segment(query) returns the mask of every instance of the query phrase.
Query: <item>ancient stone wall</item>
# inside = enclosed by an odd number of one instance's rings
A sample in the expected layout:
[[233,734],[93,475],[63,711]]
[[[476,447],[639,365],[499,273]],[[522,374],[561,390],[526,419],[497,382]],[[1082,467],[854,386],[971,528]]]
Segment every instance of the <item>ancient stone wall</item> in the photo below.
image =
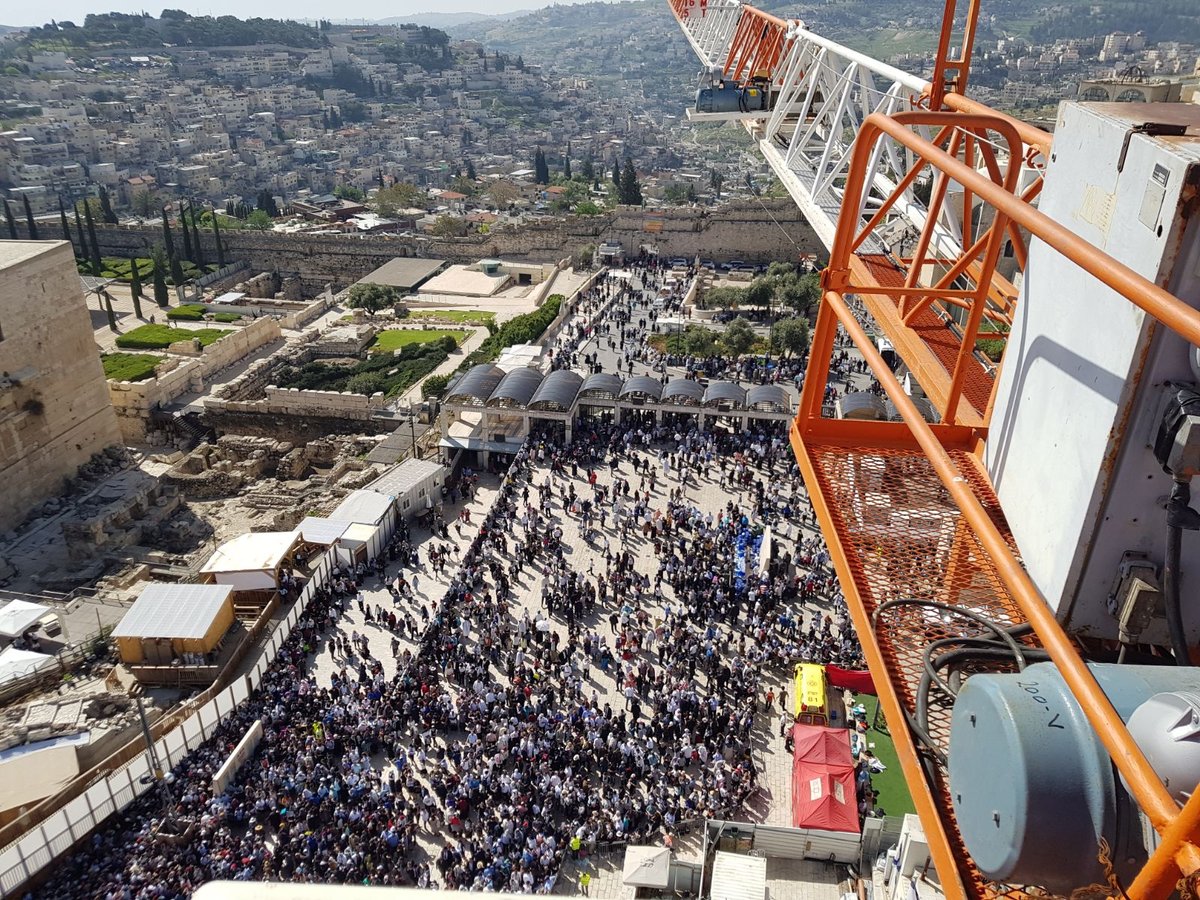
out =
[[91,319],[82,294],[74,260],[67,243],[23,243],[6,241],[0,256],[0,533],[17,525],[40,503],[62,492],[64,485],[92,455],[121,442],[121,433],[106,390],[104,375],[96,350]]
[[302,443],[312,441],[333,434],[389,434],[396,429],[396,422],[386,419],[359,419],[297,411],[270,413],[253,404],[248,408],[236,403],[225,403],[224,405],[206,406],[205,421],[220,433],[260,436]]
[[[620,240],[630,251],[649,243],[666,256],[712,256],[719,259],[738,258],[755,262],[794,258],[798,252],[824,252],[815,235],[790,199],[732,203],[714,208],[672,208],[654,212],[625,206],[601,216],[552,218],[519,226],[499,226],[488,234],[457,238],[437,238],[381,234],[368,236],[276,234],[245,230],[222,231],[226,259],[244,260],[255,271],[296,275],[308,295],[316,295],[328,281],[343,288],[396,256],[420,256],[460,263],[491,257],[552,263],[604,240]],[[96,225],[97,238],[104,255],[122,256],[143,255],[162,238],[159,227]],[[217,258],[212,234],[205,232],[202,239],[207,259]]]
[[145,441],[151,411],[161,406],[166,406],[185,393],[202,390],[205,380],[263,346],[281,339],[279,323],[271,318],[261,318],[231,333],[205,348],[199,357],[178,362],[170,358],[158,367],[154,378],[136,382],[109,382],[109,393],[123,437],[128,442]]

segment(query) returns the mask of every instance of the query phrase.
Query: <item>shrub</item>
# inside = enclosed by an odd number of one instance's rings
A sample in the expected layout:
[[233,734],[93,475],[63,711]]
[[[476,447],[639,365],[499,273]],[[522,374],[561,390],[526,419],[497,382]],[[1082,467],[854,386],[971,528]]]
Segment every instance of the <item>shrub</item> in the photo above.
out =
[[218,329],[208,328],[189,330],[174,328],[164,324],[145,324],[117,338],[116,345],[123,349],[162,349],[176,342],[198,338],[203,346],[208,346],[231,332],[226,329]]
[[243,317],[242,314],[223,312],[214,314],[213,318],[216,322],[225,323],[231,323],[240,321]]
[[424,399],[439,398],[443,396],[446,390],[452,375],[448,374],[444,375],[433,375],[427,378],[421,385],[422,397]]
[[173,309],[169,309],[166,314],[167,318],[171,320],[176,320],[197,321],[202,320],[206,311],[204,306],[197,304],[189,304],[187,305],[182,305]]
[[163,360],[159,357],[147,354],[117,353],[101,354],[101,360],[106,378],[121,381],[138,381],[153,377],[157,365]]
[[368,395],[384,391],[386,386],[383,375],[375,372],[362,372],[351,377],[346,381],[345,390],[348,392]]
[[478,350],[468,356],[463,365],[472,365],[493,360],[506,348],[515,344],[530,343],[539,339],[557,316],[562,303],[566,298],[561,294],[553,294],[537,309],[532,312],[517,316],[502,325],[481,344]]

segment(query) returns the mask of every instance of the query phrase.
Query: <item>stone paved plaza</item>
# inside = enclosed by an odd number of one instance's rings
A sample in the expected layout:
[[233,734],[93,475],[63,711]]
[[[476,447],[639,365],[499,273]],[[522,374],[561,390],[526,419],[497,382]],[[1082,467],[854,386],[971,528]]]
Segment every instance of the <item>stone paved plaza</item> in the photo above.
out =
[[[436,536],[414,528],[408,536],[417,556],[365,576],[342,600],[318,596],[241,718],[262,717],[268,733],[232,792],[206,802],[203,752],[181,781],[195,786],[182,802],[206,820],[206,858],[144,844],[134,829],[106,836],[80,863],[118,878],[174,877],[184,886],[217,877],[426,884],[611,898],[633,896],[621,879],[624,844],[670,844],[681,862],[699,863],[704,819],[791,825],[791,761],[780,733],[792,700],[791,664],[802,658],[856,662],[857,642],[842,632],[833,579],[781,423],[754,433],[699,433],[685,421],[660,422],[650,443],[650,417],[631,430],[577,422],[569,451],[531,436],[506,474],[463,471],[470,499],[452,482]],[[588,364],[611,372],[622,357],[664,378],[682,373],[645,350],[646,302],[631,301],[619,335],[604,322],[597,337],[575,327],[564,336],[556,364],[589,354]],[[820,864],[778,861],[768,873],[769,894],[777,900],[831,900],[840,893],[833,870]],[[760,566],[753,538],[766,523],[775,536],[776,559]],[[246,726],[231,720],[225,740],[235,742]],[[401,618],[394,631],[380,624],[383,611]],[[51,896],[84,896],[61,884]],[[792,578],[785,561],[800,563]]]
[[[604,570],[604,540],[615,551],[620,545],[633,550],[636,570],[653,579],[658,565],[652,542],[632,531],[623,540],[610,517],[589,543],[581,535],[579,518],[564,510],[564,494],[571,484],[581,496],[588,490],[586,469],[554,475],[544,466],[538,467],[529,482],[537,486],[550,479],[554,494],[552,519],[562,528],[566,556],[572,571],[593,576]],[[412,534],[421,547],[422,568],[403,570],[414,591],[413,599],[400,601],[399,607],[417,616],[421,604],[431,611],[447,590],[453,565],[437,578],[426,563],[429,547],[452,545],[452,560],[457,560],[477,531],[477,526],[496,497],[498,477],[484,474],[470,503],[446,504],[443,517],[452,523],[448,539],[435,539],[426,532]],[[790,826],[791,761],[779,735],[782,711],[777,701],[766,713],[759,702],[753,732],[753,758],[760,773],[758,790],[752,795],[741,816],[744,820]],[[731,501],[744,510],[750,500],[750,491],[722,487],[720,472],[714,469],[693,474],[683,483],[675,472],[664,478],[659,467],[653,489],[645,481],[654,508],[664,504],[669,493],[682,487],[684,501],[717,516]],[[531,620],[546,619],[565,644],[568,629],[561,618],[549,615],[542,601],[543,578],[536,567],[526,567],[514,582],[509,614],[515,621],[527,614]],[[337,627],[347,637],[356,632],[366,636],[373,656],[381,660],[389,678],[399,667],[392,653],[393,632],[368,622],[353,602]],[[591,897],[621,897],[621,851],[588,859],[583,865],[592,875]],[[594,667],[585,676],[585,694],[595,693],[615,710],[625,708],[625,699],[612,675]],[[355,669],[358,660],[336,656],[328,639],[317,653],[313,672],[322,685],[343,665]],[[384,581],[370,574],[361,595],[368,607],[395,608]],[[636,488],[643,480],[626,461],[614,470],[605,465],[596,469],[598,485],[611,485],[615,477],[630,480]],[[700,861],[700,836],[698,831],[676,837],[674,846],[679,858]],[[611,599],[583,624],[612,639],[608,617],[617,608]],[[578,893],[580,868],[569,863],[557,885],[557,893]],[[785,670],[776,670],[761,689],[773,688],[776,695],[790,696],[790,676]],[[657,620],[666,603],[678,602],[665,582],[661,594],[642,606]],[[441,831],[422,833],[421,844],[432,858],[441,850]],[[759,474],[770,483],[779,483],[791,466],[789,460]],[[802,608],[806,621],[827,611],[827,604],[816,600]],[[400,651],[416,652],[416,643],[401,637]],[[696,677],[705,692],[712,688],[702,670]],[[796,531],[810,538],[816,535],[811,526],[802,525]],[[493,664],[492,674],[503,683],[505,673]],[[392,580],[399,570],[392,564],[385,575]],[[471,524],[461,521],[462,510],[469,511]],[[655,661],[659,655],[653,651],[642,651]],[[637,454],[653,460],[655,454]]]

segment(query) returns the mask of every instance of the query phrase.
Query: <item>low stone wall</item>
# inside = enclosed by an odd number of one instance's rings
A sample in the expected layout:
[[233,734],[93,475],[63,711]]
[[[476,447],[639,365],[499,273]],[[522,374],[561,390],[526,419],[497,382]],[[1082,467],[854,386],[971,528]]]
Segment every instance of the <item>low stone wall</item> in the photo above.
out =
[[276,370],[285,362],[292,365],[301,366],[313,359],[311,344],[319,336],[317,331],[312,330],[290,339],[279,351],[266,358],[258,360],[251,364],[236,378],[221,386],[215,393],[215,399],[242,401],[262,399]]
[[280,339],[281,333],[278,321],[264,317],[232,332],[204,349],[197,358],[182,359],[168,357],[158,368],[154,378],[136,382],[109,381],[109,392],[124,440],[133,443],[146,441],[151,410],[169,404],[185,393],[202,391],[206,379],[242,359],[263,346]]
[[282,388],[272,385],[266,388],[265,397],[257,400],[243,401],[210,398],[205,401],[205,410],[210,413],[231,412],[273,415],[301,415],[313,413],[354,420],[367,420],[386,405],[384,394],[376,393],[370,396],[361,394],[288,388]]

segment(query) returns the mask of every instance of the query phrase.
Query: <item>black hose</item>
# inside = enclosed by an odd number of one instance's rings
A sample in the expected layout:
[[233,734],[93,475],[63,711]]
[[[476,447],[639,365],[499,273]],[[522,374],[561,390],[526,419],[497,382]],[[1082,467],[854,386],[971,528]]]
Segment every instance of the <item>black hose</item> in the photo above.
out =
[[1173,524],[1168,524],[1165,562],[1163,572],[1164,596],[1164,610],[1167,623],[1170,641],[1176,664],[1180,666],[1191,666],[1183,620],[1180,597],[1179,576],[1182,535],[1182,528]]

